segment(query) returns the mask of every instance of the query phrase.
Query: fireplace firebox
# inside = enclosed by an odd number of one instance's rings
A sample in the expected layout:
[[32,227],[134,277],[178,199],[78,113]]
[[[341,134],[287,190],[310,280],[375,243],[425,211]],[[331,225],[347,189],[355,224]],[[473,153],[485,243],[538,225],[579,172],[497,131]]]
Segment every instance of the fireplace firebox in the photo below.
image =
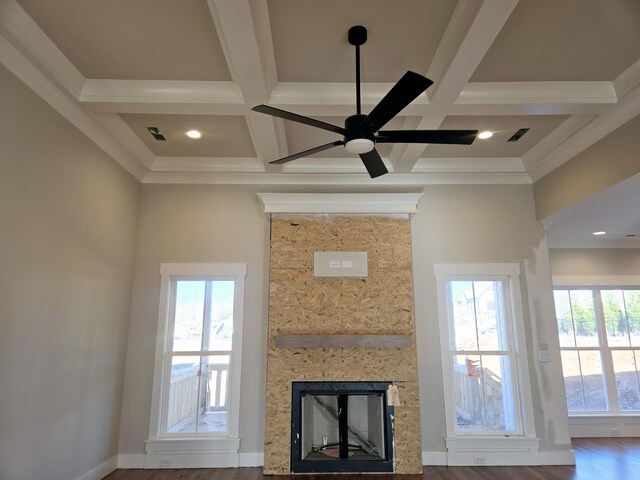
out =
[[291,473],[371,472],[394,472],[393,445],[393,407],[387,404],[387,392],[390,382],[292,382]]

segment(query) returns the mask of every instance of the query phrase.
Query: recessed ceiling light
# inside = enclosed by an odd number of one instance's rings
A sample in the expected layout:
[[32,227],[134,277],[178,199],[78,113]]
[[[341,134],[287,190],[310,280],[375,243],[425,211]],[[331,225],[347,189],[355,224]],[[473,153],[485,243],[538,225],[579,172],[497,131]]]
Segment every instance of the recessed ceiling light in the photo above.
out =
[[489,131],[483,131],[478,134],[478,138],[483,139],[487,139],[492,137],[493,136],[493,132]]
[[593,232],[593,235],[599,236],[600,235],[605,235],[606,233],[606,231],[595,231],[597,232]]
[[196,139],[201,138],[202,134],[197,130],[190,130],[186,132],[186,134],[187,136],[193,139]]

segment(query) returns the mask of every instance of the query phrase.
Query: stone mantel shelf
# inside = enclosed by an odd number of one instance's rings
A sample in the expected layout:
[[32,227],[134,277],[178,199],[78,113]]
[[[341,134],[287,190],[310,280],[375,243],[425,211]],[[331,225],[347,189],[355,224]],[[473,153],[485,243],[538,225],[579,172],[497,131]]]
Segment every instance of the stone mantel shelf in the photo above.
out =
[[275,344],[276,348],[411,348],[411,335],[275,335]]

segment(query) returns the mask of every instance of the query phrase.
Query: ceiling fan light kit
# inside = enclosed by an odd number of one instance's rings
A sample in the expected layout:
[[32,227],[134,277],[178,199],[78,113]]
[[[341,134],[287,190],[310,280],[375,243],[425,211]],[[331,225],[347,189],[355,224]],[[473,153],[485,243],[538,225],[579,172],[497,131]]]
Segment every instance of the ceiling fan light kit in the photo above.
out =
[[356,114],[346,118],[344,128],[290,112],[265,105],[257,105],[251,110],[287,120],[308,125],[342,135],[343,139],[323,145],[270,162],[274,164],[281,164],[327,150],[336,146],[344,145],[348,152],[359,155],[371,178],[385,175],[388,171],[375,147],[375,143],[413,143],[426,144],[430,143],[467,145],[472,143],[478,134],[477,130],[397,130],[381,131],[379,130],[434,83],[431,80],[415,72],[407,71],[367,116],[361,113],[360,48],[367,41],[367,29],[362,26],[352,26],[348,32],[348,42],[356,48]]

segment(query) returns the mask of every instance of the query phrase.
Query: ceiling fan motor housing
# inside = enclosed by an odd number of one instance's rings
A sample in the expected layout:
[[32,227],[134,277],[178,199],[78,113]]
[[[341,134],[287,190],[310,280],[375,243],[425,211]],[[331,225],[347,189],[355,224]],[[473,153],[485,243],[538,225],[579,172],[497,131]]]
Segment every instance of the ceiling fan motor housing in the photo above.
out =
[[345,119],[345,128],[348,132],[344,137],[345,146],[346,150],[352,153],[357,154],[365,153],[371,151],[375,145],[375,137],[373,133],[362,129],[360,125],[367,115],[360,114],[358,115],[353,115]]

